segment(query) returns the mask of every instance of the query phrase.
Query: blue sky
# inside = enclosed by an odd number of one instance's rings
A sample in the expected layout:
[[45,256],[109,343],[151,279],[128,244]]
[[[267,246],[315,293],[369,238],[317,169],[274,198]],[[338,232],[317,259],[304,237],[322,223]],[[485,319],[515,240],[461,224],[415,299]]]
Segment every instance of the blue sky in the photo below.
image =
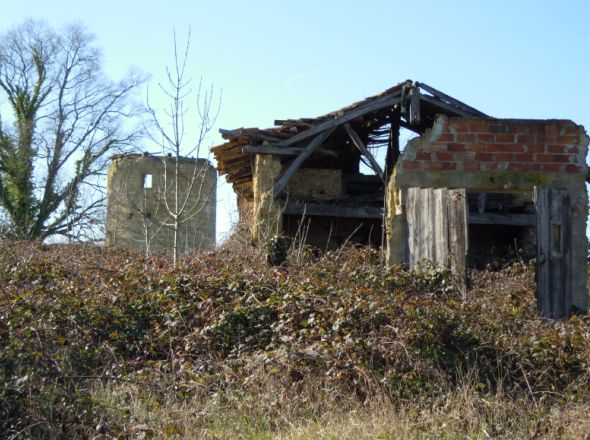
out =
[[[121,78],[129,68],[136,68],[151,76],[152,85],[162,79],[164,67],[172,61],[172,33],[175,28],[181,40],[192,27],[190,74],[197,80],[200,76],[224,92],[218,128],[235,128],[243,126],[271,127],[275,119],[321,115],[378,92],[408,78],[424,82],[493,116],[523,118],[566,118],[590,128],[588,67],[590,51],[590,1],[423,1],[419,2],[381,1],[301,1],[296,2],[248,1],[123,0],[94,2],[62,0],[21,0],[3,4],[0,16],[0,33],[28,18],[43,19],[55,27],[78,21],[94,34],[103,51],[105,71],[114,79]],[[230,188],[223,184],[219,190],[218,233],[228,233],[234,208]],[[212,146],[222,141],[216,130],[208,141]]]

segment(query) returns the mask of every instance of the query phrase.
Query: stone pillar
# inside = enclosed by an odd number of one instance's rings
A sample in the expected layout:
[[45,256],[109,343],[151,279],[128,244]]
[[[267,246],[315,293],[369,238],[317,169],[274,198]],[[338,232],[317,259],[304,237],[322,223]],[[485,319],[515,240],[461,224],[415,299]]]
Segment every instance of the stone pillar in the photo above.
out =
[[253,178],[254,210],[254,216],[252,228],[253,240],[260,242],[264,242],[275,236],[280,235],[282,231],[282,210],[280,204],[273,196],[272,191],[274,185],[279,177],[281,170],[281,163],[278,157],[268,154],[256,154]]
[[407,233],[407,223],[405,213],[403,210],[402,193],[401,189],[396,187],[395,180],[392,176],[386,189],[387,204],[386,223],[386,249],[387,263],[389,266],[407,263],[406,249]]

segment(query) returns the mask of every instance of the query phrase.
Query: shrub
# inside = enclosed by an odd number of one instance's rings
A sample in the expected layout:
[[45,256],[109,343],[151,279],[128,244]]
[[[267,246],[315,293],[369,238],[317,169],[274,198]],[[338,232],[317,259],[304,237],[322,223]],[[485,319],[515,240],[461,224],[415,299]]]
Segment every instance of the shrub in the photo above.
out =
[[500,271],[474,273],[473,286],[465,303],[454,289],[449,271],[433,267],[411,272],[398,267],[383,268],[376,250],[352,247],[326,253],[295,266],[268,267],[262,254],[244,244],[238,253],[227,247],[188,258],[175,269],[163,261],[94,246],[21,244],[0,246],[0,281],[5,287],[0,297],[0,433],[6,437],[20,432],[32,437],[85,437],[103,423],[115,435],[125,432],[130,402],[118,404],[117,409],[96,394],[97,385],[126,384],[147,409],[173,399],[227,399],[232,395],[274,395],[303,402],[368,402],[382,398],[396,405],[408,401],[433,399],[470,377],[478,393],[528,399],[534,405],[587,400],[590,369],[590,323],[587,316],[576,316],[564,323],[537,318],[532,267],[519,263]]

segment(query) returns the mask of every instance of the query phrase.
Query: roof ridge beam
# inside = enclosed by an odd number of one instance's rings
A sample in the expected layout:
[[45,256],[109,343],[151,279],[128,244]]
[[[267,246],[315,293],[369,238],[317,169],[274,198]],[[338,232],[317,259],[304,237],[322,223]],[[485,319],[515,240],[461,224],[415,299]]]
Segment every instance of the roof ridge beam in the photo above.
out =
[[[304,149],[300,147],[287,147],[277,148],[272,145],[263,145],[259,146],[253,145],[247,145],[242,148],[242,152],[250,153],[255,154],[271,154],[281,156],[297,156],[302,153]],[[338,157],[337,153],[331,150],[324,148],[317,148],[315,153],[320,154],[331,157]]]
[[437,97],[447,101],[447,102],[460,108],[463,110],[473,114],[473,116],[476,116],[488,118],[489,116],[478,110],[432,87],[426,84],[420,82],[416,82],[415,85],[420,88],[430,93],[435,97]]
[[389,107],[394,105],[400,103],[401,90],[395,94],[382,97],[345,112],[341,115],[306,130],[292,137],[278,143],[275,145],[284,147],[289,146],[332,128],[337,127],[355,119],[368,113],[374,111]]
[[439,98],[428,96],[423,94],[419,96],[423,100],[427,102],[440,107],[441,108],[454,113],[462,117],[474,117],[473,113],[470,112],[465,109],[455,106],[446,102]]
[[261,132],[249,134],[243,132],[242,129],[237,129],[231,130],[220,128],[219,132],[226,140],[227,138],[225,136],[245,139],[252,140],[276,142],[280,142],[284,140],[279,137],[272,136],[265,134],[259,133]]

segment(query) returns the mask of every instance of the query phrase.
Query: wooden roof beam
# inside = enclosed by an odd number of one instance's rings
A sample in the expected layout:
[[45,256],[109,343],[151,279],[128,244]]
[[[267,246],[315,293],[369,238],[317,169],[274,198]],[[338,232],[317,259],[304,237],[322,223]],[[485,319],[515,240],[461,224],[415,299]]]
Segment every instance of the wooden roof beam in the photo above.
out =
[[305,160],[331,135],[335,128],[334,126],[322,132],[311,141],[293,161],[285,172],[277,182],[273,188],[273,197],[277,197],[283,190],[291,178],[300,167]]
[[329,129],[337,127],[355,119],[368,113],[390,107],[400,103],[401,90],[397,94],[384,96],[368,103],[347,111],[341,115],[325,122],[319,124],[285,140],[281,141],[276,145],[283,147],[289,146],[307,139]]
[[[257,146],[248,145],[243,147],[243,151],[248,153],[261,154],[270,154],[282,156],[298,156],[303,152],[304,148],[294,147],[284,147],[282,148],[271,145],[267,145]],[[324,148],[318,148],[315,152],[316,154],[320,154],[331,157],[338,157],[337,153],[331,150]]]
[[447,111],[452,112],[460,116],[466,117],[475,116],[465,109],[454,106],[440,99],[439,99],[425,95],[421,95],[421,99],[435,106],[437,106]]
[[490,117],[489,116],[478,110],[458,100],[447,95],[432,87],[420,82],[416,82],[415,85],[420,88],[430,93],[434,96],[442,99],[453,105],[458,107],[467,112],[471,116],[476,116],[486,118]]
[[383,215],[382,207],[372,206],[349,206],[340,204],[316,202],[308,202],[291,200],[286,203],[283,213],[293,215],[318,216],[322,216],[348,218],[371,219],[382,219]]
[[247,134],[239,131],[240,129],[235,130],[219,129],[219,132],[224,138],[229,137],[233,137],[252,140],[261,141],[279,142],[282,140],[280,137],[276,137],[265,134],[259,132],[257,133]]
[[385,181],[384,174],[380,166],[374,157],[366,147],[358,134],[348,123],[344,123],[344,127],[354,144],[367,159],[371,167],[383,181]]

